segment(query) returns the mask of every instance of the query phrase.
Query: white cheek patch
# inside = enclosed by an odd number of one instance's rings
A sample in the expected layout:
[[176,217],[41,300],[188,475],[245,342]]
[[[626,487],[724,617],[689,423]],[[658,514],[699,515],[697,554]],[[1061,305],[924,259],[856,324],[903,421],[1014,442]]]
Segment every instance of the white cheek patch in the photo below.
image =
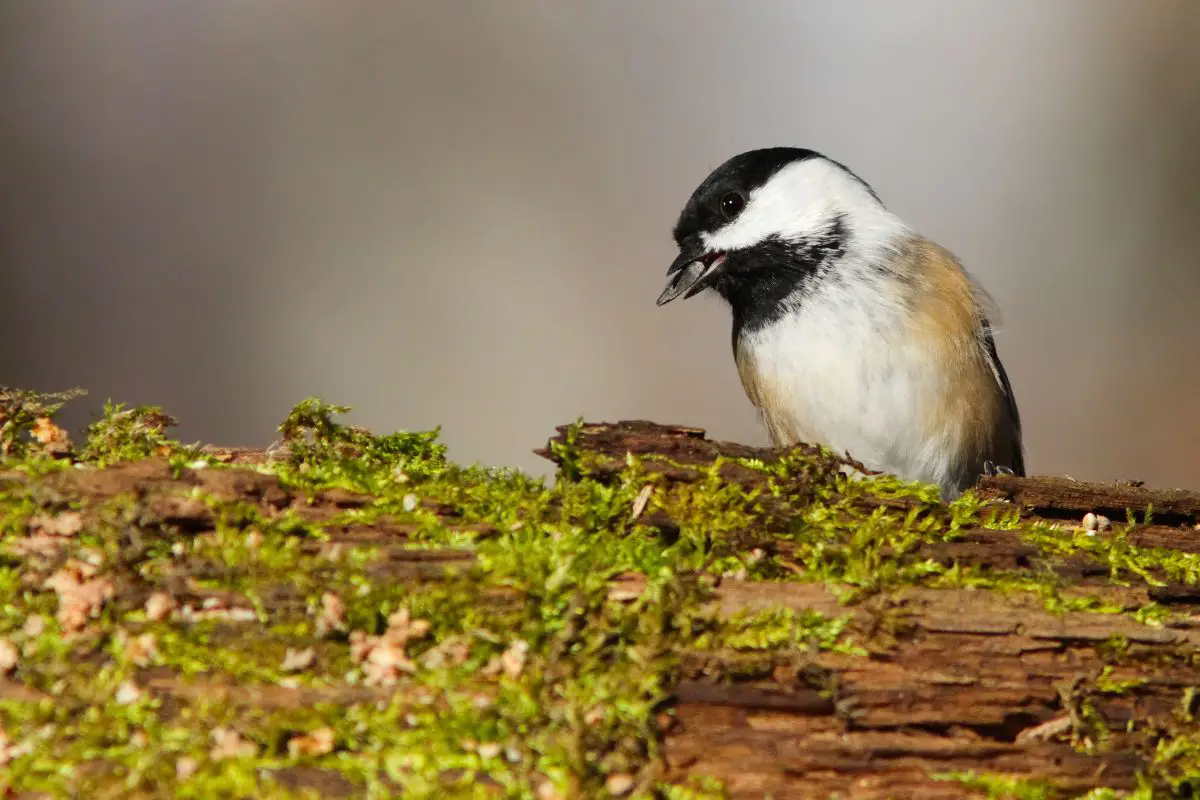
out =
[[868,218],[883,212],[883,208],[864,186],[843,170],[825,159],[815,158],[790,164],[780,170],[762,186],[751,192],[746,207],[736,219],[714,232],[701,234],[701,240],[709,252],[724,252],[751,247],[772,237],[799,240],[824,227],[835,213],[846,213],[852,218]]

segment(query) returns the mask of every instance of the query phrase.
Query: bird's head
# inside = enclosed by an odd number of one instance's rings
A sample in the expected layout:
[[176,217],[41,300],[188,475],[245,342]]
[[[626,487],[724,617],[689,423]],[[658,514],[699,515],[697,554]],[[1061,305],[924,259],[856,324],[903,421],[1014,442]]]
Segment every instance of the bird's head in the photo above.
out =
[[657,302],[661,306],[679,297],[688,298],[712,287],[738,312],[752,307],[764,311],[836,269],[838,262],[867,251],[879,240],[894,234],[899,221],[886,211],[872,189],[844,166],[812,150],[783,147],[754,150],[737,155],[715,169],[690,196],[672,233],[681,253],[667,270],[668,282]]

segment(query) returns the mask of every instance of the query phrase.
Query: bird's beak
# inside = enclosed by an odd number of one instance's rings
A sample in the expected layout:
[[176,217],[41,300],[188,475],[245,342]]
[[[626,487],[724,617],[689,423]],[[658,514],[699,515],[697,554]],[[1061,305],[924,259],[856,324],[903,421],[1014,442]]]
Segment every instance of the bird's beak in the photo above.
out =
[[665,288],[657,300],[657,305],[661,306],[681,296],[687,299],[709,287],[718,274],[726,259],[725,253],[704,253],[690,250],[681,254],[672,264],[667,271],[668,281]]

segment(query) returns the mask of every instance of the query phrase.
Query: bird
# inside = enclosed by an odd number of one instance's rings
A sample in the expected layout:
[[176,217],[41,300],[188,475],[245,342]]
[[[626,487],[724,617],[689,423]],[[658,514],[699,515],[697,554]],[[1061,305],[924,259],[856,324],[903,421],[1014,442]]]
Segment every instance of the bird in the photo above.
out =
[[843,164],[816,151],[797,147],[770,147],[739,153],[714,169],[690,195],[672,231],[680,253],[670,266],[657,306],[709,291],[721,296],[731,311],[733,356],[741,383],[776,448],[814,442],[848,455],[872,471],[939,487],[943,501],[954,500],[986,474],[1026,475],[1021,420],[1009,377],[998,355],[990,319],[998,319],[992,299],[952,252],[913,229],[884,205],[874,188]]

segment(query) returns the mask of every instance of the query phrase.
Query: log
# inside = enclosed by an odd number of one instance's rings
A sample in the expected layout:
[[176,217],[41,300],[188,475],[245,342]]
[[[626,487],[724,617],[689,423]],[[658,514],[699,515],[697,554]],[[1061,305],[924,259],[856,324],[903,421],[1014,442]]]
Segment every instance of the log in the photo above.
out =
[[[431,483],[392,484],[379,496],[351,480],[305,481],[279,475],[280,449],[203,448],[216,469],[159,455],[99,468],[34,469],[0,464],[6,564],[19,573],[0,656],[17,659],[0,678],[0,700],[24,712],[5,717],[0,758],[18,767],[2,786],[12,795],[43,784],[88,795],[169,796],[195,769],[225,776],[223,758],[246,758],[242,781],[325,797],[362,797],[369,784],[398,795],[440,780],[446,793],[522,791],[540,797],[667,796],[667,787],[722,786],[702,797],[859,798],[1073,797],[1098,788],[1186,796],[1200,767],[1196,691],[1200,684],[1200,493],[1044,477],[983,476],[969,498],[952,507],[813,445],[778,451],[712,440],[700,428],[629,421],[563,426],[538,452],[558,465],[560,492],[471,471],[449,471]],[[17,614],[64,620],[67,601],[46,589],[65,574],[84,584],[95,571],[96,610],[64,641],[48,648]],[[543,548],[573,527],[595,539],[586,570],[604,568],[599,601],[583,589],[595,574],[569,571],[573,552]],[[121,692],[153,701],[134,725],[91,685],[93,675],[129,669]],[[596,556],[631,543],[678,571],[666,580]],[[651,701],[654,713],[641,723],[616,722],[579,698],[599,684],[624,715]],[[396,625],[395,674],[380,680],[362,652]],[[351,618],[321,613],[325,585],[338,585]],[[650,688],[606,685],[603,672],[627,669]],[[217,745],[192,727],[207,714],[224,720]],[[433,622],[420,630],[395,608],[410,599]],[[140,746],[159,754],[135,775],[123,757]],[[525,627],[525,650],[515,649],[498,619]],[[495,743],[464,734],[476,713]],[[481,647],[496,653],[467,670],[463,660]],[[333,743],[304,738],[323,719]],[[174,650],[157,660],[139,634]],[[486,715],[518,696],[515,717]],[[249,556],[264,535],[275,538],[266,557]],[[522,720],[522,736],[500,737],[513,718]]]

